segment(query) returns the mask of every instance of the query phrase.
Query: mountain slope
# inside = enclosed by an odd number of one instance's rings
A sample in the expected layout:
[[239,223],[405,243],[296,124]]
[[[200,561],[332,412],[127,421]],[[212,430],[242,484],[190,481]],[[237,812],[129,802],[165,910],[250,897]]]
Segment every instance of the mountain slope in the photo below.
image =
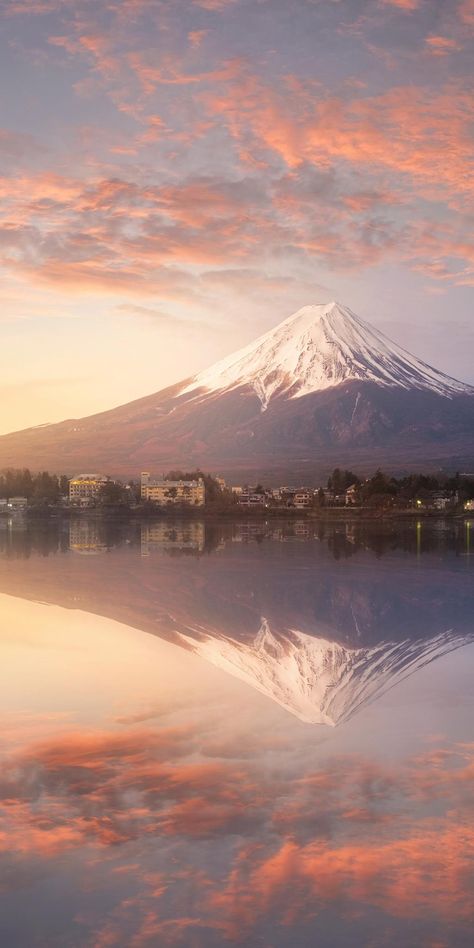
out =
[[450,630],[419,641],[408,639],[398,642],[383,642],[370,648],[349,648],[341,644],[294,630],[283,633],[274,633],[264,617],[261,627],[253,643],[243,643],[224,635],[218,636],[207,634],[205,630],[193,629],[191,634],[178,633],[185,644],[206,661],[244,681],[306,723],[334,726],[347,720],[363,706],[373,701],[425,665],[466,644],[469,639]]
[[320,391],[348,381],[364,381],[407,389],[419,389],[450,397],[463,393],[473,393],[474,389],[445,375],[413,357],[359,318],[347,308],[335,302],[304,307],[278,326],[238,352],[198,375],[182,390],[185,394],[202,388],[209,392],[223,391],[246,385],[252,386],[264,410],[272,397],[277,394],[293,398]]
[[363,472],[379,464],[408,468],[444,465],[460,469],[474,462],[474,388],[453,379],[415,359],[337,303],[305,307],[246,348],[191,379],[115,409],[85,418],[33,428],[0,437],[0,468],[9,465],[67,471],[98,469],[113,474],[135,474],[142,469],[160,470],[178,466],[201,466],[242,478],[260,474],[284,478],[288,472],[317,479],[336,464],[358,467]]

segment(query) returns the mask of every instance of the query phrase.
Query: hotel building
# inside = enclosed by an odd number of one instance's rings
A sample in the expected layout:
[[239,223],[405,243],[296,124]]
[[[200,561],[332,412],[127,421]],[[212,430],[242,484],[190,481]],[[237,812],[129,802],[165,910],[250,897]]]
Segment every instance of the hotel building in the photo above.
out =
[[160,506],[182,505],[202,507],[205,503],[205,486],[203,480],[167,480],[163,478],[152,478],[149,472],[141,472],[141,500],[150,501]]
[[104,476],[96,474],[80,474],[73,478],[69,482],[69,500],[71,504],[86,506],[92,504],[98,497],[103,486],[109,479]]

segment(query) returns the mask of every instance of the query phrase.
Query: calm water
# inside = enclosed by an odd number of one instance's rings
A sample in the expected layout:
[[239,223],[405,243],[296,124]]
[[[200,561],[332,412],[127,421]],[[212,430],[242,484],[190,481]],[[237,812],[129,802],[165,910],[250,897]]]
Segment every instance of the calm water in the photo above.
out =
[[0,708],[2,731],[0,786],[0,945],[15,948],[87,946],[192,946],[312,946],[471,946],[474,917],[474,525],[452,522],[391,527],[280,525],[230,524],[223,527],[192,523],[107,528],[84,520],[57,528],[27,527],[0,521]]

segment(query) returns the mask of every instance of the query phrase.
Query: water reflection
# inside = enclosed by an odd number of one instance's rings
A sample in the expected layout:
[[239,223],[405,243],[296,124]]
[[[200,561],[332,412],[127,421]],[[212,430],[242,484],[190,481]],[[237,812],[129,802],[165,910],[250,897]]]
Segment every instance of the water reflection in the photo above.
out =
[[151,524],[143,524],[140,529],[141,541],[141,555],[149,555],[153,550],[182,551],[190,550],[203,553],[206,545],[206,536],[205,523],[191,520],[187,522],[170,523],[163,521]]
[[472,695],[474,587],[468,536],[464,523],[392,527],[341,525],[316,529],[306,522],[277,525],[178,523],[122,525],[83,520],[77,524],[0,531],[0,708],[3,743],[0,783],[0,945],[49,946],[214,948],[226,944],[274,946],[469,946],[472,941],[474,875]]
[[[469,944],[462,932],[472,917],[474,839],[471,788],[474,763],[474,745],[440,746],[393,766],[355,754],[341,755],[303,771],[299,762],[291,775],[274,766],[267,775],[254,759],[192,759],[192,751],[206,752],[193,727],[92,734],[69,734],[67,738],[32,746],[7,761],[2,780],[2,796],[8,800],[6,828],[12,885],[33,884],[45,865],[65,867],[71,883],[76,876],[71,854],[80,849],[86,851],[88,882],[77,901],[91,906],[72,921],[78,937],[68,943],[98,945],[154,944],[211,945],[226,943],[312,944],[310,931],[320,932],[320,944],[395,944],[402,931],[416,932],[417,917],[432,936],[437,924],[443,944]],[[369,938],[385,913],[382,933]],[[442,938],[453,924],[456,940]],[[430,940],[402,942],[406,944],[435,944]],[[99,886],[100,904],[91,892]],[[104,884],[104,860],[108,884]]]
[[[3,571],[2,589],[33,598],[98,613],[168,639],[249,684],[306,723],[332,725],[348,720],[358,709],[428,663],[473,640],[474,587],[465,576],[470,533],[463,522],[445,522],[423,530],[417,524],[380,529],[351,523],[331,527],[306,521],[269,525],[253,522],[215,526],[198,521],[162,521],[129,527],[79,519],[54,532],[31,528],[26,536],[9,538],[10,550],[95,554],[89,563],[59,556],[53,567],[33,557],[26,568]],[[423,550],[423,568],[406,552],[418,554]]]

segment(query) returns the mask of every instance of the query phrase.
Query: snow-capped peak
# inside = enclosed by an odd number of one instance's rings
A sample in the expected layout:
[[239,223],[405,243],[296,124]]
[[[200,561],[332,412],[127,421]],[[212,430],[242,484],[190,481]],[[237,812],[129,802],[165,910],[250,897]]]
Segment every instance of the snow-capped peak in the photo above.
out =
[[430,662],[466,644],[470,639],[464,635],[448,630],[420,640],[407,639],[399,642],[383,642],[368,648],[359,647],[353,648],[296,630],[274,631],[263,616],[260,629],[252,642],[241,642],[227,635],[209,631],[202,627],[176,631],[178,638],[202,658],[243,681],[306,723],[334,726],[348,720],[357,711]]
[[367,381],[386,386],[426,390],[448,397],[464,393],[474,395],[474,388],[451,378],[412,356],[339,303],[333,301],[329,303],[307,305],[249,345],[194,377],[181,394],[204,390],[208,393],[248,386],[254,389],[264,411],[273,396],[278,395],[295,398],[332,387],[351,380]]

